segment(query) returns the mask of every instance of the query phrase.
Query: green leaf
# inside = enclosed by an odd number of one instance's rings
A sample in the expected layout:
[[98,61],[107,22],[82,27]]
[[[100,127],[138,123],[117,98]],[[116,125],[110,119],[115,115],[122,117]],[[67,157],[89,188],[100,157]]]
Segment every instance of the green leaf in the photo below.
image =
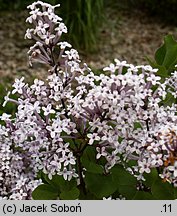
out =
[[61,199],[68,200],[73,200],[78,198],[80,193],[77,187],[77,183],[75,178],[71,179],[70,181],[64,180],[63,176],[58,175],[54,175],[52,178],[52,180],[50,180],[46,174],[42,173],[41,177],[45,180],[44,181],[48,183],[47,185],[51,188],[54,189],[55,193],[56,191],[57,193]]
[[174,39],[172,35],[167,35],[164,39],[164,44],[156,51],[155,55],[155,59],[158,65],[165,66],[165,67],[168,71],[174,67],[177,62],[177,43]]
[[144,174],[144,178],[147,180],[143,182],[143,184],[149,187],[151,187],[155,181],[159,178],[158,173],[156,168],[152,168],[150,173],[146,173]]
[[170,106],[174,103],[175,103],[176,100],[173,95],[169,92],[168,91],[165,99],[166,100],[161,101],[161,105],[166,106]]
[[87,189],[92,193],[98,198],[101,198],[109,196],[117,190],[117,185],[113,179],[113,176],[111,175],[106,175],[108,176],[97,174],[95,174],[87,172],[85,175],[85,181]]
[[111,170],[111,174],[112,172],[114,182],[117,184],[119,193],[125,197],[127,199],[132,200],[135,195],[137,191],[136,184],[137,186],[137,179],[127,171],[120,165],[115,165]]
[[81,163],[82,161],[82,165],[86,168],[86,171],[91,173],[102,174],[103,172],[103,167],[100,165],[86,159],[87,158],[82,158]]
[[162,46],[158,49],[157,50],[155,54],[155,61],[152,60],[147,57],[146,58],[151,66],[154,68],[155,68],[159,69],[157,73],[156,74],[162,77],[166,77],[169,76],[175,67],[175,66],[177,63],[177,41],[175,41],[172,35],[166,35],[168,36],[164,37],[164,42]]
[[58,192],[55,188],[50,185],[46,184],[42,184],[38,186],[32,193],[32,198],[35,200],[56,200],[58,197]]
[[63,200],[73,200],[78,199],[78,198],[80,194],[80,192],[78,188],[75,187],[73,188],[72,189],[68,191],[69,190],[65,191],[62,191],[60,194],[60,198]]
[[163,182],[161,178],[160,178],[156,169],[154,167],[149,174],[144,174],[146,181],[142,183],[148,187],[150,187],[152,193],[154,198],[157,199],[163,200],[164,199],[176,199],[177,197],[177,189],[172,186],[172,185],[167,182]]
[[151,188],[152,193],[155,198],[159,200],[173,200],[175,196],[174,191],[174,189],[172,185],[167,182],[163,182],[162,179],[158,178],[153,184]]
[[163,66],[155,64],[155,67],[153,67],[158,69],[158,70],[156,74],[157,75],[165,78],[168,77],[168,72],[166,68],[164,67],[166,66]]
[[88,146],[84,151],[83,156],[82,154],[81,161],[82,165],[86,168],[87,172],[95,173],[97,174],[101,174],[103,173],[103,169],[102,165],[97,164],[96,155],[95,148],[91,147],[93,146]]
[[119,192],[123,197],[127,197],[125,198],[129,200],[133,199],[133,198],[135,195],[137,191],[136,185],[121,185],[119,188]]
[[111,170],[111,172],[113,176],[114,181],[118,184],[117,185],[121,186],[122,185],[136,185],[137,181],[136,178],[123,168],[123,166],[119,165],[114,166]]
[[64,191],[69,191],[73,189],[73,188],[77,186],[77,184],[76,179],[73,178],[69,181],[65,180],[63,177],[63,176],[58,175],[54,175],[52,179],[51,181],[50,179],[50,184],[57,189],[58,187],[61,192]]
[[96,162],[96,153],[95,148],[91,147],[93,146],[88,146],[84,151],[83,155],[82,156],[82,161],[84,157],[85,161],[86,160],[94,162]]
[[151,193],[142,191],[137,191],[134,197],[133,196],[133,200],[154,200],[155,199],[152,195]]
[[72,188],[77,186],[76,178],[75,180],[73,177],[70,181],[68,181],[63,178],[64,177],[60,175],[56,175],[52,176],[52,177],[51,181],[46,174],[42,173],[42,179],[58,191],[68,191],[72,189]]
[[149,58],[147,56],[146,58],[149,63],[153,68],[157,68],[158,70],[156,74],[156,75],[166,78],[168,76],[168,72],[166,68],[164,67],[166,66],[159,65],[155,62]]
[[85,194],[81,185],[78,185],[78,189],[80,190],[79,200],[97,200],[100,198],[97,198],[94,194],[89,191],[88,190],[86,194]]
[[174,199],[177,199],[177,188],[175,186],[174,189]]
[[45,184],[49,184],[50,180],[49,181],[48,175],[43,173],[42,170],[40,170],[37,175],[37,178],[43,180],[41,181]]
[[88,173],[87,171],[85,179],[87,188],[91,193],[92,193],[99,198],[101,198],[106,197],[112,195],[116,190],[120,191],[118,192],[127,198],[127,199],[131,199],[135,196],[136,190],[137,179],[128,172],[121,166],[120,165],[116,165],[110,170],[110,174],[107,176],[98,174]]
[[162,65],[163,64],[166,53],[166,47],[164,43],[156,52],[155,55],[155,59],[157,63],[157,64]]
[[137,128],[142,128],[141,123],[137,122],[134,122],[134,130],[139,129]]

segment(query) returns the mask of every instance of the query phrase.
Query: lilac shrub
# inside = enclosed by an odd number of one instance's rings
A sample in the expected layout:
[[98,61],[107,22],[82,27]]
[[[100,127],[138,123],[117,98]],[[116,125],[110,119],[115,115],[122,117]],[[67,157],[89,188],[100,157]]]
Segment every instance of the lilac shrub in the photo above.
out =
[[[86,194],[89,187],[85,178],[89,169],[84,162],[84,152],[88,149],[94,149],[96,165],[101,167],[103,176],[109,175],[115,166],[120,165],[140,182],[146,182],[144,175],[150,173],[153,168],[157,168],[159,177],[177,187],[177,160],[176,156],[177,146],[177,127],[176,104],[172,103],[170,107],[163,104],[169,91],[176,98],[176,87],[177,71],[172,72],[172,76],[163,80],[157,74],[157,70],[148,65],[135,66],[126,62],[117,60],[105,67],[100,75],[95,75],[89,67],[81,62],[78,52],[67,42],[61,40],[62,33],[67,33],[67,28],[60,17],[53,12],[58,5],[54,6],[38,1],[28,6],[31,15],[26,20],[33,27],[27,30],[25,37],[35,42],[28,52],[30,64],[37,62],[45,64],[49,67],[47,79],[43,80],[35,79],[32,85],[25,83],[24,78],[16,79],[11,92],[5,97],[4,106],[8,103],[15,103],[17,107],[15,115],[3,113],[0,119],[4,122],[0,127],[0,199],[12,199],[16,200],[31,199],[34,189],[45,183],[39,173],[43,173],[50,182],[54,176],[62,176],[65,181],[76,180],[78,188]],[[19,95],[17,100],[10,98],[14,94]],[[133,166],[128,162],[134,161]]]

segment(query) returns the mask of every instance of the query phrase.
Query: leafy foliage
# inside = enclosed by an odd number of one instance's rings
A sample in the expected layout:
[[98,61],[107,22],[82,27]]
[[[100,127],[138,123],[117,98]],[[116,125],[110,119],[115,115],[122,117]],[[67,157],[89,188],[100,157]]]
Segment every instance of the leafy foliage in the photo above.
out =
[[103,174],[103,166],[99,164],[98,163],[96,160],[96,153],[94,148],[90,146],[88,146],[85,150],[82,157],[81,161],[84,167],[86,168],[87,172],[92,173],[99,174]]
[[163,77],[166,77],[172,74],[171,73],[175,68],[176,63],[177,65],[177,41],[175,40],[174,39],[172,35],[168,35],[164,38],[164,42],[163,44],[155,53],[155,61],[149,59],[149,61],[152,67],[157,68],[159,69],[157,74]]
[[58,196],[58,191],[52,186],[48,184],[44,184],[40,185],[34,190],[32,194],[33,198],[33,199],[38,200],[56,200]]
[[52,180],[49,179],[48,176],[41,172],[40,174],[39,174],[45,184],[40,185],[32,192],[33,199],[39,200],[40,199],[55,199],[59,198],[63,200],[74,200],[78,198],[80,194],[80,192],[78,188],[77,189],[77,184],[75,179],[70,180],[72,181],[67,181],[61,176],[57,175],[53,176]]

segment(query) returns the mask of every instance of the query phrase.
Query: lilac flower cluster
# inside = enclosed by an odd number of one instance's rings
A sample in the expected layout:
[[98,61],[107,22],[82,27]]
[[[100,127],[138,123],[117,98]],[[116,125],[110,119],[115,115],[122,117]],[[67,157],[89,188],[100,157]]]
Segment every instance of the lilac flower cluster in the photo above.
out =
[[[139,179],[143,179],[143,173],[150,173],[151,168],[156,167],[163,167],[167,160],[171,164],[170,159],[175,153],[177,149],[176,124],[177,120],[176,111],[176,105],[174,104],[170,107],[161,106],[160,103],[165,100],[167,94],[166,87],[166,83],[160,83],[160,77],[156,75],[157,70],[153,69],[149,66],[136,66],[130,65],[125,62],[120,62],[115,58],[115,64],[112,64],[108,67],[104,68],[104,71],[110,71],[109,75],[101,74],[99,77],[92,74],[86,76],[82,75],[77,79],[79,84],[85,86],[86,95],[84,99],[80,99],[81,109],[78,106],[72,109],[72,115],[80,113],[80,118],[85,117],[89,123],[89,130],[87,136],[89,140],[88,144],[95,144],[97,152],[97,160],[102,156],[106,158],[107,162],[105,166],[108,170],[113,167],[116,163],[125,163],[129,160],[136,160],[138,165],[127,169]],[[176,179],[176,164],[172,162],[172,166],[164,167],[162,177],[164,177],[164,173],[168,172],[169,177],[168,181],[175,183]],[[83,98],[84,93],[79,93],[79,98]]]
[[[61,35],[68,32],[61,18],[54,14],[54,9],[60,5],[52,6],[46,3],[38,1],[28,7],[31,11],[27,21],[35,27],[26,31],[26,38],[33,39],[35,43],[28,52],[30,63],[39,62],[50,66],[49,73],[46,81],[35,79],[32,85],[25,83],[24,78],[16,79],[12,90],[5,98],[4,104],[11,102],[18,105],[14,116],[4,113],[0,118],[5,124],[0,127],[0,198],[5,199],[31,199],[31,193],[37,185],[42,184],[41,180],[37,180],[37,176],[40,170],[47,175],[50,180],[54,174],[62,175],[66,181],[74,177],[78,179],[78,185],[84,178],[84,168],[79,166],[80,158],[87,147],[92,146],[97,152],[96,159],[105,158],[104,170],[107,174],[115,164],[123,164],[127,170],[139,179],[144,180],[143,173],[150,173],[152,167],[159,167],[161,171],[161,177],[175,185],[177,181],[177,127],[176,105],[164,106],[162,102],[166,99],[168,88],[176,98],[176,87],[177,71],[173,73],[171,77],[162,82],[160,77],[156,75],[158,70],[144,65],[135,66],[124,61],[115,60],[115,62],[104,68],[100,75],[95,75],[86,64],[81,64],[78,53],[69,43],[61,41]],[[136,160],[136,166],[128,167],[127,162],[131,160]],[[17,93],[19,97],[16,101],[9,96]]]

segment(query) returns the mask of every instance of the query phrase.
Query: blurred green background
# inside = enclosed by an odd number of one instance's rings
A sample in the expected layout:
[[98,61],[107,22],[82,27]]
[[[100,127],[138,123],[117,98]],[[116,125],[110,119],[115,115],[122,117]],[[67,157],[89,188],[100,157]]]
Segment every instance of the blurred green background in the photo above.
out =
[[[60,3],[61,5],[60,9],[56,12],[62,17],[69,29],[68,33],[67,38],[72,44],[79,49],[87,51],[94,51],[96,47],[96,41],[98,34],[98,27],[103,19],[104,0],[47,0],[43,2],[47,2],[53,5]],[[9,10],[24,10],[30,4],[35,0],[0,0],[0,11]]]
[[[164,20],[162,21],[168,22],[171,24],[177,24],[177,17],[176,19],[177,11],[177,0],[48,0],[44,1],[54,5],[60,3],[61,7],[58,12],[64,20],[69,29],[69,34],[67,35],[68,39],[75,47],[81,51],[91,52],[96,50],[96,46],[98,38],[99,32],[99,26],[105,21],[104,10],[105,7],[112,5],[112,7],[117,7],[118,14],[120,7],[126,8],[132,10],[142,10],[150,16],[158,16]],[[22,10],[26,9],[27,5],[31,4],[35,0],[0,0],[0,11],[11,10]]]

